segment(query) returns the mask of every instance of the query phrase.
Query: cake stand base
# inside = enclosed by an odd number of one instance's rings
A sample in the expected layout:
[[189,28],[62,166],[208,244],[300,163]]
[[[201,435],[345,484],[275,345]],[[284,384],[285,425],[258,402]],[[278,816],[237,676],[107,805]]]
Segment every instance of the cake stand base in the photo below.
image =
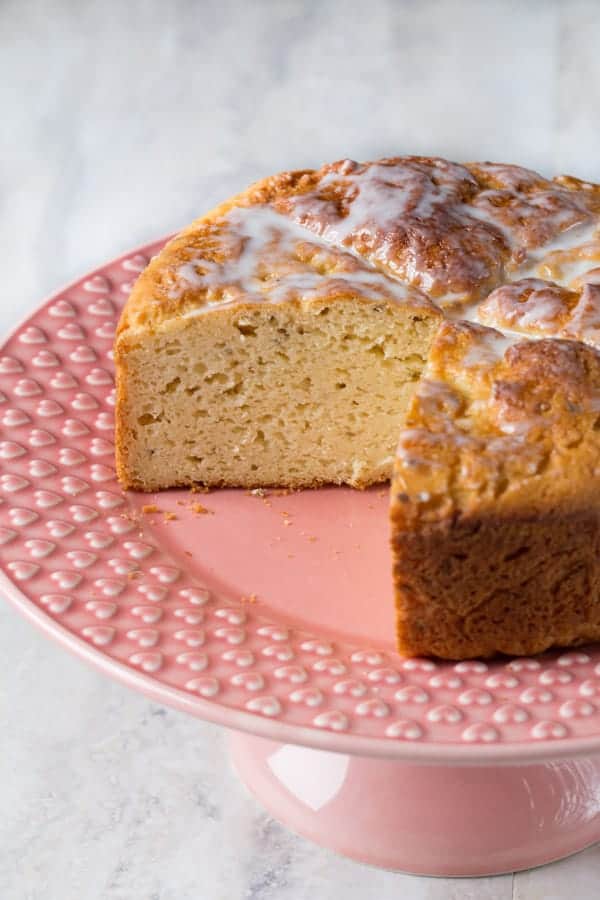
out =
[[429,766],[327,752],[289,744],[283,744],[233,731],[230,738],[233,764],[242,781],[272,815],[294,831],[343,855],[383,868],[433,876],[481,876],[515,871],[536,866],[574,853],[600,839],[600,756],[527,765],[491,766]]

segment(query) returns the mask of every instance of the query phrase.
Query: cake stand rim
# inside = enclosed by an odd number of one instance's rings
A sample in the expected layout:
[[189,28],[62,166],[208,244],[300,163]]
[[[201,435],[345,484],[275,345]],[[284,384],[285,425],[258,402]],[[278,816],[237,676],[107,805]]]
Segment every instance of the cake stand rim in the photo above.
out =
[[547,739],[534,742],[473,743],[411,742],[379,737],[375,738],[294,724],[232,707],[191,694],[153,678],[109,656],[72,632],[48,615],[26,596],[4,572],[0,571],[0,591],[13,607],[45,635],[97,670],[154,701],[222,727],[275,741],[354,756],[388,759],[412,764],[466,766],[534,765],[541,762],[591,756],[600,753],[600,736],[563,738],[559,741]]

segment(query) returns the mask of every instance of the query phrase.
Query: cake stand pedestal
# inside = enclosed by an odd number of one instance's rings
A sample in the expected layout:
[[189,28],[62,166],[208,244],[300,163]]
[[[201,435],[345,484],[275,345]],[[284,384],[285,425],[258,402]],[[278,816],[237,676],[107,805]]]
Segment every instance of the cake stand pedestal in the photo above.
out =
[[465,766],[423,765],[337,753],[276,742],[238,732],[230,732],[230,746],[234,768],[245,785],[274,817],[296,832],[339,853],[376,866],[418,874],[440,876],[485,876],[529,868],[572,854],[600,839],[600,756],[522,765]]

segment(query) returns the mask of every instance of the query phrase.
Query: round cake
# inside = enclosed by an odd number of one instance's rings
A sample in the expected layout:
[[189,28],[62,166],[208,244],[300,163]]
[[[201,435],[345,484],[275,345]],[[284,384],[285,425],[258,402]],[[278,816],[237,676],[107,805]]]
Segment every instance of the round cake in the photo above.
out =
[[115,345],[118,390],[116,420],[117,469],[123,487],[149,491],[178,486],[303,488],[335,483],[363,487],[391,479],[391,532],[399,652],[461,659],[498,653],[524,654],[600,639],[600,238],[600,187],[565,175],[550,180],[520,167],[488,163],[457,164],[436,158],[400,157],[364,163],[343,160],[315,170],[288,172],[265,179],[193,223],[165,246],[138,279],[123,313]]

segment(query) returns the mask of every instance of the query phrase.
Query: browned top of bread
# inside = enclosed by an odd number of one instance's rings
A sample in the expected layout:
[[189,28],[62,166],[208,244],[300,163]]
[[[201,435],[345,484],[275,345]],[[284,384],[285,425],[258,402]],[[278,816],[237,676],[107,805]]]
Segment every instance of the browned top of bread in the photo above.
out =
[[[520,167],[488,163],[456,164],[442,159],[411,156],[361,163],[344,160],[313,170],[288,172],[265,179],[193,223],[169,243],[141,275],[124,312],[120,328],[157,325],[172,318],[221,305],[313,295],[315,291],[341,296],[351,291],[372,299],[393,299],[425,306],[424,294],[443,307],[475,301],[534,261],[543,265],[542,247],[552,253],[552,242],[565,233],[581,246],[577,230],[595,222],[600,209],[600,187],[566,176],[550,180]],[[573,240],[567,240],[566,252],[572,252]]]
[[503,330],[513,331],[532,336],[553,337],[582,341],[600,348],[600,284],[587,283],[575,288],[567,288],[555,283],[533,278],[527,278],[503,285],[492,292],[478,307],[477,316],[481,323]]
[[326,239],[348,247],[388,273],[414,285],[446,303],[476,298],[501,281],[505,272],[525,261],[528,250],[541,247],[565,230],[589,220],[600,208],[600,188],[571,178],[559,178],[551,181],[520,167],[488,163],[456,164],[439,158],[400,157],[359,164],[346,159],[299,178],[292,191],[275,192],[274,206]]
[[432,350],[426,374],[413,399],[399,447],[396,472],[396,521],[400,527],[452,520],[456,516],[492,510],[499,515],[515,509],[536,514],[560,504],[564,510],[595,504],[600,498],[600,353],[580,342],[558,340],[514,341],[495,330],[474,324],[446,322],[441,326]]
[[132,326],[153,326],[180,315],[192,315],[228,305],[264,302],[276,303],[289,300],[330,300],[346,296],[361,297],[369,301],[395,302],[436,315],[434,304],[419,290],[396,280],[392,280],[360,258],[344,250],[317,240],[307,231],[266,205],[233,207],[225,212],[199,221],[174,239],[148,267],[138,281],[128,303],[120,327],[121,331]]

